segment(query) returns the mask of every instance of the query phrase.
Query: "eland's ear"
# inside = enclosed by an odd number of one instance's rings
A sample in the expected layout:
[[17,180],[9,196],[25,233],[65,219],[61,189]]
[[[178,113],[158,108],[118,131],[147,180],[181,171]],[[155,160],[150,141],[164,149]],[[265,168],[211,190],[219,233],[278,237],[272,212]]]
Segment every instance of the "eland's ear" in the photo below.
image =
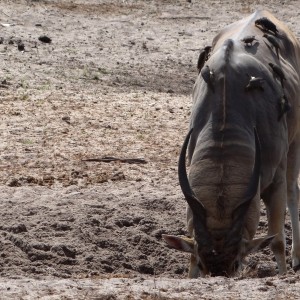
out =
[[177,250],[192,253],[194,252],[194,240],[185,236],[179,236],[167,235],[163,234],[162,236],[169,246]]
[[250,253],[255,252],[261,250],[270,244],[273,239],[274,239],[275,235],[271,235],[273,236],[267,236],[263,238],[254,239],[250,241],[244,241],[245,251],[245,255],[247,255]]

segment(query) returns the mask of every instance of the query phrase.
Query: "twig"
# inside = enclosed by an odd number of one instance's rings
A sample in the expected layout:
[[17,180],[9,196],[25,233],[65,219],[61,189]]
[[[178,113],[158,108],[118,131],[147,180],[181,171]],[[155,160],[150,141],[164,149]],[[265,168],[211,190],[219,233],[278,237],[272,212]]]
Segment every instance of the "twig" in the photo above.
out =
[[199,51],[202,49],[198,48],[185,48],[185,50],[190,51]]
[[94,158],[82,159],[82,161],[93,162],[107,162],[107,163],[111,162],[118,161],[122,163],[137,164],[146,164],[147,162],[146,160],[138,158],[125,158],[107,157],[103,157],[101,158]]
[[49,98],[51,95],[52,97],[53,92],[49,92],[51,93],[45,97],[44,98],[43,100],[45,100]]
[[209,20],[212,18],[205,16],[166,16],[164,17],[159,17],[159,19],[168,19],[172,20],[181,19],[196,19],[205,20]]
[[11,18],[11,16],[7,14],[2,10],[0,10],[0,12],[4,14],[6,16]]

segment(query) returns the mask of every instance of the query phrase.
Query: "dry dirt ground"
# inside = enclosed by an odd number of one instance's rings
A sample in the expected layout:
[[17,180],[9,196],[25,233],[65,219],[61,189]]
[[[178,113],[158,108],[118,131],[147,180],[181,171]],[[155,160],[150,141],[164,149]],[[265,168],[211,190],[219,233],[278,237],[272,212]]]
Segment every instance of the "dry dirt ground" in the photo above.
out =
[[[187,280],[188,256],[168,248],[161,238],[162,233],[185,234],[185,204],[177,180],[177,160],[182,141],[187,130],[191,104],[191,91],[197,75],[196,64],[200,48],[211,43],[212,39],[222,27],[251,13],[257,8],[266,8],[287,24],[296,35],[300,36],[300,1],[128,0],[56,0],[2,0],[0,10],[0,109],[1,113],[0,172],[0,299],[267,299],[300,299],[300,277],[291,270],[286,276],[277,277],[275,260],[268,249],[248,258],[248,268],[237,278],[211,278]],[[257,236],[267,233],[264,208]],[[291,245],[289,220],[286,221],[288,263]],[[43,43],[38,38],[45,35],[51,38],[52,43]],[[113,157],[117,160],[100,161],[104,157]]]

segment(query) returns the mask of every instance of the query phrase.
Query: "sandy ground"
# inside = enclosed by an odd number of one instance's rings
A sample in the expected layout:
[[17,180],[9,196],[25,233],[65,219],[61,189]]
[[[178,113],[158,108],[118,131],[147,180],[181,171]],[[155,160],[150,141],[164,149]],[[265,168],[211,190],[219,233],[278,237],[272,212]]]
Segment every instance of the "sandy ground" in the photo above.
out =
[[[162,233],[185,234],[185,203],[177,182],[177,161],[180,148],[188,127],[191,104],[191,93],[197,74],[196,64],[200,48],[211,43],[212,39],[222,27],[251,13],[257,8],[266,8],[287,24],[296,35],[300,37],[300,1],[209,1],[161,0],[109,1],[101,0],[73,1],[22,0],[18,1],[2,1],[0,9],[0,107],[1,111],[0,174],[0,299],[292,299],[300,299],[299,275],[290,270],[286,276],[276,276],[276,266],[272,253],[267,249],[248,258],[248,267],[239,277],[229,279],[223,277],[187,280],[188,256],[168,248],[161,238]],[[263,206],[258,236],[266,233],[266,215]],[[289,219],[286,225],[289,264],[291,240]],[[43,43],[37,39],[43,35],[50,36],[52,43]],[[104,157],[112,157],[117,159],[109,162],[98,161]]]

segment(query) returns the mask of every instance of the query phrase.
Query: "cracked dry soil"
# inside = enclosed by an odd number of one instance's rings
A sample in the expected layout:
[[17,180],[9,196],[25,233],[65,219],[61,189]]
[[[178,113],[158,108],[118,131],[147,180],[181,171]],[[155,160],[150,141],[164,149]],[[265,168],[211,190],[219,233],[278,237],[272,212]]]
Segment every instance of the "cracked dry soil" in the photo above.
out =
[[[15,1],[2,1],[0,11],[0,107],[1,111],[0,174],[0,283],[1,299],[262,299],[300,299],[299,275],[290,270],[286,276],[277,277],[274,257],[268,248],[249,257],[247,268],[240,277],[230,279],[221,277],[192,280],[187,279],[188,256],[168,248],[161,238],[162,233],[185,234],[185,202],[181,194],[177,179],[177,158],[189,121],[192,88],[197,75],[196,64],[200,48],[209,44],[220,29],[260,8],[268,9],[289,26],[296,35],[300,34],[299,1],[252,1],[118,0],[62,0],[19,0]],[[262,205],[258,236],[267,232],[266,214]],[[290,263],[291,230],[288,217],[286,224],[288,262]],[[51,37],[51,43],[44,43],[39,40],[40,35]],[[104,157],[118,158],[109,162],[98,160]]]

